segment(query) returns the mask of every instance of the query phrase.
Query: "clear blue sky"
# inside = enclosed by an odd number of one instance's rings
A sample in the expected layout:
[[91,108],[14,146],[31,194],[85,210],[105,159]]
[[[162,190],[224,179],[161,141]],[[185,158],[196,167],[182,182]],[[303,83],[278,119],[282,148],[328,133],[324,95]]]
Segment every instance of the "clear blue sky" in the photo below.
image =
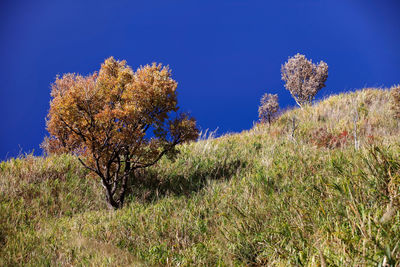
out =
[[99,1],[70,0],[66,1],[1,0],[0,5],[0,113],[0,159],[16,156],[19,151],[41,153],[39,146],[46,134],[45,119],[49,106],[50,85],[57,74],[72,72],[87,74],[99,69],[100,63],[109,56],[127,60],[128,64],[134,68],[154,61],[170,65],[174,77],[178,82],[179,103],[182,110],[190,111],[202,129],[214,129],[219,127],[218,133],[235,132],[250,128],[257,119],[257,110],[260,98],[265,92],[278,93],[281,107],[294,106],[294,102],[283,86],[280,76],[280,67],[289,57],[299,52],[316,61],[323,60],[329,65],[329,75],[326,87],[319,93],[317,99],[333,93],[352,90],[366,86],[379,86],[388,87],[400,81],[400,0],[329,0],[325,1],[307,0],[253,1],[249,0],[215,1],[168,0],[152,1],[117,0]]

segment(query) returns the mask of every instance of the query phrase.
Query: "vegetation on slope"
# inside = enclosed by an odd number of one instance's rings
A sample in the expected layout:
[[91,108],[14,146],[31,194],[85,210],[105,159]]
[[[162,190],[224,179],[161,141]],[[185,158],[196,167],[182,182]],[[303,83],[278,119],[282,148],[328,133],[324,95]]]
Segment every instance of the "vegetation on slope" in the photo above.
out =
[[230,266],[255,265],[284,266],[292,265],[319,266],[374,266],[380,264],[400,264],[400,225],[399,196],[400,190],[399,127],[390,110],[390,92],[384,90],[366,89],[358,92],[333,96],[312,106],[285,112],[273,124],[257,125],[251,130],[218,138],[205,138],[201,141],[180,147],[181,153],[173,160],[164,158],[156,166],[137,174],[137,180],[131,185],[126,207],[117,211],[109,211],[102,199],[101,187],[88,177],[75,158],[67,155],[43,158],[29,156],[0,163],[0,265],[140,265],[184,265]]

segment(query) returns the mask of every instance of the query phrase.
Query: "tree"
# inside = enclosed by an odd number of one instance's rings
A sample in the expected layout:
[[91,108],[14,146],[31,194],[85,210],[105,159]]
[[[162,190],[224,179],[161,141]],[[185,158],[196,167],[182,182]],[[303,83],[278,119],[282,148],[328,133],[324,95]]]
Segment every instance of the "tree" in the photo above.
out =
[[288,60],[281,68],[282,80],[285,81],[285,88],[290,91],[297,104],[301,107],[307,104],[311,104],[315,96],[325,85],[326,80],[328,76],[328,66],[325,62],[321,61],[318,65],[312,63],[312,61],[305,58],[305,56],[298,53],[293,57]]
[[195,119],[190,117],[186,114],[177,114],[178,109],[176,92],[177,82],[171,78],[170,68],[155,63],[141,67],[135,72],[123,61],[118,61],[111,57],[102,64],[99,72],[84,77],[77,74],[66,74],[61,78],[57,77],[52,86],[50,108],[47,121],[47,127],[50,137],[45,139],[44,148],[48,153],[57,153],[70,152],[77,155],[80,162],[88,169],[100,178],[106,194],[106,199],[110,207],[117,209],[123,206],[128,179],[134,174],[135,170],[152,166],[165,155],[173,155],[177,153],[176,145],[185,142],[197,139],[198,133]]
[[258,108],[259,116],[261,122],[266,122],[271,123],[272,120],[279,108],[278,99],[278,95],[276,94],[271,94],[265,93],[261,99],[259,109]]
[[400,118],[400,85],[395,85],[390,88],[390,90],[392,99],[391,100],[391,108],[394,114],[395,119],[396,118]]

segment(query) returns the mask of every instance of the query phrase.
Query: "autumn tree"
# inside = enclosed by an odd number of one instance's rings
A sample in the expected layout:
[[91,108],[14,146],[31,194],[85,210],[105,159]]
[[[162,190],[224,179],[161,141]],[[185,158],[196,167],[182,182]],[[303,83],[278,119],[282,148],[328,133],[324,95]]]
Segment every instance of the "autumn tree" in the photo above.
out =
[[260,120],[262,122],[266,122],[271,123],[271,122],[279,108],[278,100],[278,96],[277,94],[273,94],[265,93],[261,99],[260,104],[258,111]]
[[47,121],[47,129],[51,136],[44,141],[44,147],[47,152],[52,153],[72,152],[77,155],[79,160],[84,166],[101,179],[109,206],[115,209],[122,207],[126,193],[128,180],[134,174],[135,170],[152,166],[166,154],[172,155],[177,153],[176,145],[185,142],[197,139],[198,135],[198,130],[194,119],[185,114],[177,114],[178,109],[176,92],[177,82],[171,78],[170,68],[155,63],[141,67],[135,72],[123,61],[118,61],[111,57],[102,64],[98,73],[94,73],[85,77],[77,74],[66,74],[56,79],[52,86],[50,108]]
[[311,104],[315,96],[325,85],[328,75],[328,65],[322,61],[317,65],[308,60],[305,56],[298,53],[293,57],[289,58],[287,62],[281,67],[282,80],[285,81],[285,88],[290,91],[297,104],[301,107],[307,104]]

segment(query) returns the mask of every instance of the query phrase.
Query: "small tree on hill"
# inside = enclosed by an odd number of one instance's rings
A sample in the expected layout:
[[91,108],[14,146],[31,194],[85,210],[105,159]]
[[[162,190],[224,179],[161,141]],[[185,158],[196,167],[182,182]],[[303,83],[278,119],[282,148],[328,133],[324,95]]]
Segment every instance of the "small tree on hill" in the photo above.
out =
[[391,86],[390,90],[392,98],[391,108],[394,114],[395,118],[400,118],[400,85],[396,85],[392,87]]
[[279,108],[278,99],[278,95],[276,94],[271,94],[265,93],[261,99],[260,104],[258,111],[260,120],[262,122],[266,122],[271,123],[271,122]]
[[298,53],[293,57],[288,60],[281,68],[282,80],[285,81],[285,88],[290,91],[297,104],[301,107],[307,104],[311,104],[311,103],[318,91],[325,87],[325,83],[327,79],[328,75],[328,66],[325,62],[321,61],[318,65],[312,63],[312,61],[305,58],[305,56]]
[[177,153],[176,144],[197,139],[198,133],[195,120],[183,114],[171,118],[172,114],[178,111],[176,92],[177,82],[171,78],[171,73],[168,67],[163,67],[154,63],[140,68],[135,72],[123,61],[118,61],[111,57],[103,63],[99,72],[85,77],[75,74],[66,74],[61,78],[57,77],[52,86],[50,107],[47,123],[47,128],[51,136],[45,139],[44,148],[50,153],[72,152],[77,155],[80,162],[88,169],[100,178],[105,191],[108,204],[115,209],[123,206],[128,180],[135,170],[153,165],[164,155]]

